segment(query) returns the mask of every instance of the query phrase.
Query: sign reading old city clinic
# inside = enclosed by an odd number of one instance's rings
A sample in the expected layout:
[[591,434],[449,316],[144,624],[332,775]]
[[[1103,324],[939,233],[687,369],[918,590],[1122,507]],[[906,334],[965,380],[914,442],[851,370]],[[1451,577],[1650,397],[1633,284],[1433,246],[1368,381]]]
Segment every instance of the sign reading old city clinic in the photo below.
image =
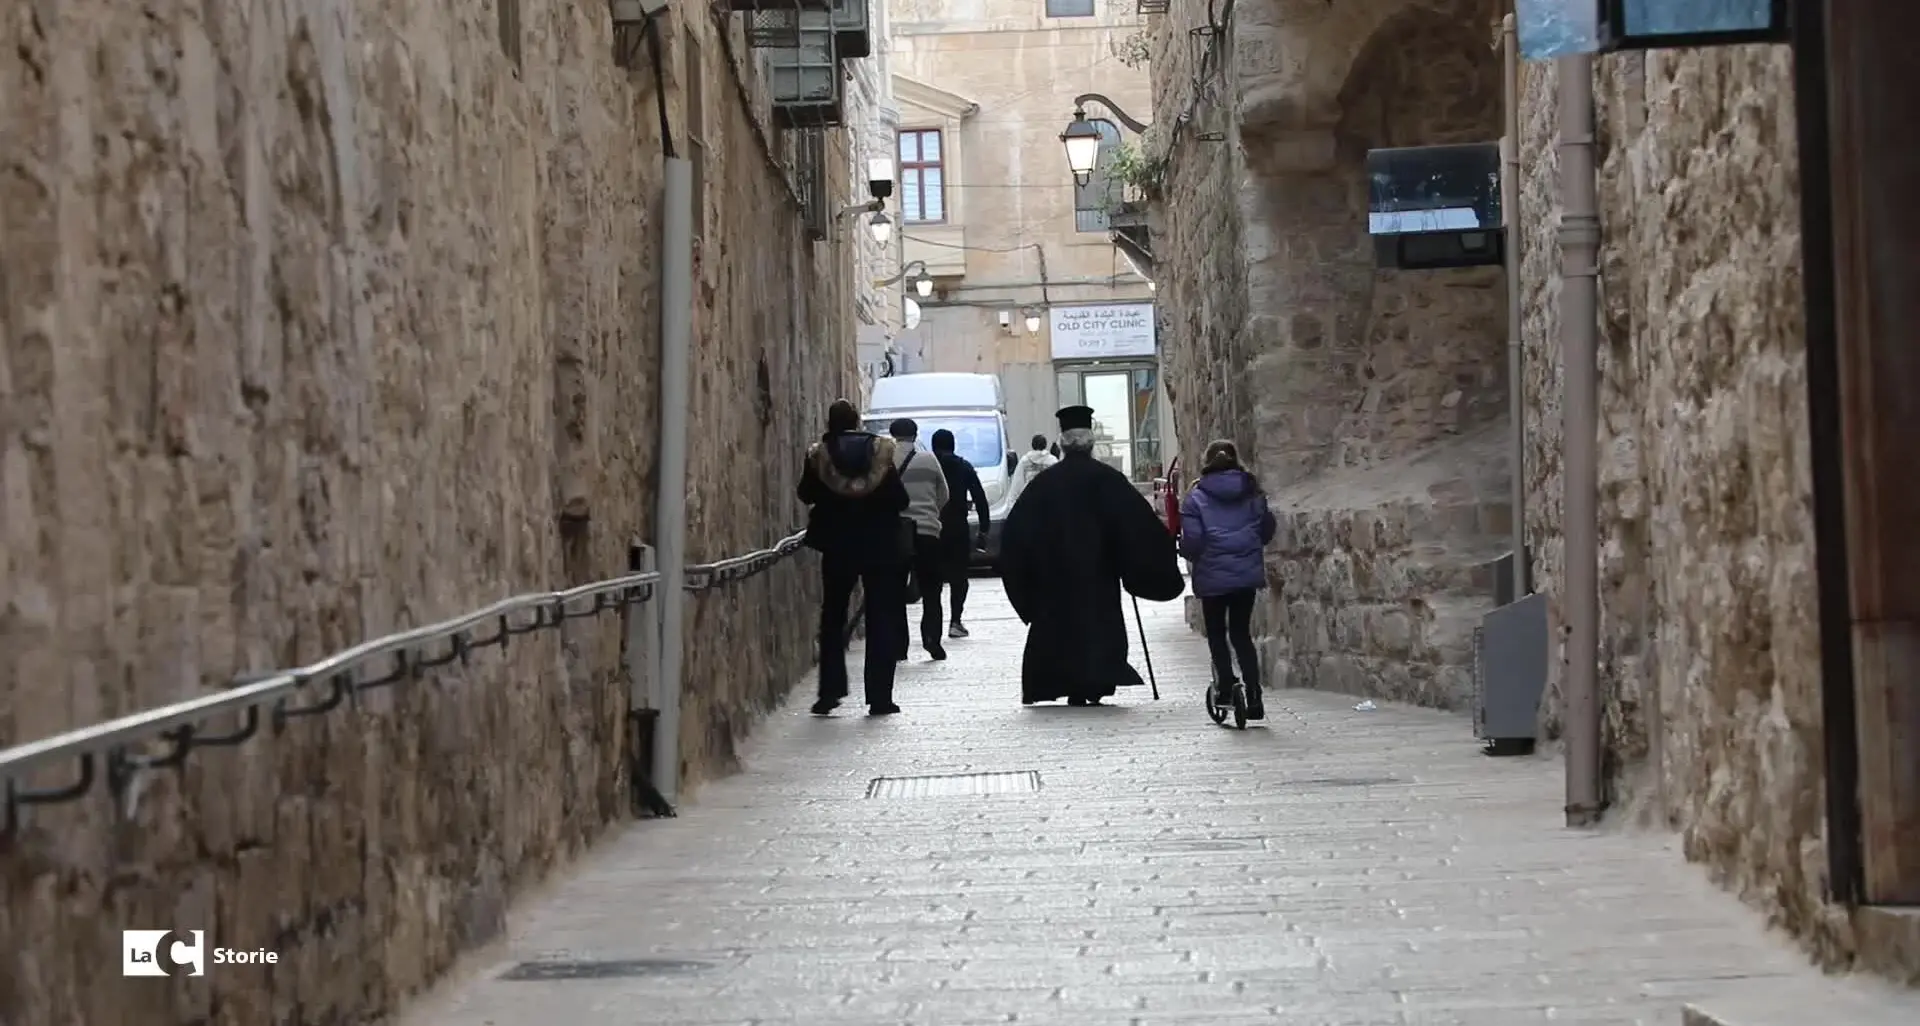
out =
[[1155,356],[1154,303],[1135,303],[1059,306],[1051,307],[1051,355],[1053,360],[1096,359]]

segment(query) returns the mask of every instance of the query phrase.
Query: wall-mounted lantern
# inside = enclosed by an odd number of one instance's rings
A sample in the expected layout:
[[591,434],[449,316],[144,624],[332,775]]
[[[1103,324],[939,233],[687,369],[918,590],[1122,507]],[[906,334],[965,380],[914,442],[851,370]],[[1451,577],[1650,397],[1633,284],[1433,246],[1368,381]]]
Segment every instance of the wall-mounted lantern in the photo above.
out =
[[1374,239],[1378,266],[1414,270],[1501,265],[1504,259],[1504,225],[1500,199],[1500,149],[1495,143],[1370,150],[1366,159],[1369,178],[1369,233]]
[[1662,48],[1740,45],[1761,42],[1786,42],[1791,35],[1787,0],[1516,0],[1516,29],[1521,57],[1528,60],[1542,60],[1578,54]]
[[1083,110],[1076,110],[1075,116],[1059,138],[1066,148],[1070,169],[1076,185],[1085,187],[1097,165],[1102,137],[1095,125],[1086,117]]
[[1037,308],[1030,307],[1025,310],[1025,326],[1028,334],[1038,334],[1041,323],[1041,311]]

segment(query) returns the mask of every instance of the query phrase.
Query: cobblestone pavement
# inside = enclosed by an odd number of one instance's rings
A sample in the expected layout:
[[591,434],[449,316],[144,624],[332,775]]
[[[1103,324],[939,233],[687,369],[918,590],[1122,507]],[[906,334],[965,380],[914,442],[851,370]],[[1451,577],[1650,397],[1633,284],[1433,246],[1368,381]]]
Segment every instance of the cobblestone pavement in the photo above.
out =
[[[514,913],[507,937],[413,1010],[413,1026],[537,1026],[783,1024],[970,1026],[976,1024],[1282,1023],[1327,1026],[1679,1023],[1682,1003],[1756,977],[1807,975],[1806,961],[1657,836],[1564,829],[1560,773],[1551,759],[1482,757],[1462,716],[1391,706],[1360,713],[1342,696],[1296,691],[1270,695],[1268,724],[1241,732],[1212,726],[1202,709],[1205,645],[1181,623],[1178,605],[1143,605],[1164,700],[1125,690],[1114,708],[1021,707],[1017,679],[1023,631],[992,580],[975,581],[970,639],[951,642],[945,664],[917,652],[900,673],[901,716],[870,719],[855,705],[828,719],[807,716],[810,681],[759,731],[740,775],[706,787],[676,820],[631,824]],[[875,776],[1037,771],[1036,793],[867,798]],[[522,961],[625,961],[642,975],[531,981],[500,978]]]

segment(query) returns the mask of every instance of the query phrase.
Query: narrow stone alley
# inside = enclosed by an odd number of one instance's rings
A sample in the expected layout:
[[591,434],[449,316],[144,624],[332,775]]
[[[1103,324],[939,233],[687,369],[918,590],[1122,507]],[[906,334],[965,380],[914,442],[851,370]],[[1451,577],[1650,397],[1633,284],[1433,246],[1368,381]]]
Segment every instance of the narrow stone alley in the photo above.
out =
[[[1115,706],[1089,710],[1017,703],[1022,628],[992,581],[976,581],[972,639],[953,642],[945,664],[916,653],[900,674],[901,716],[812,718],[794,697],[757,732],[738,775],[709,785],[673,820],[627,824],[511,918],[505,939],[475,954],[405,1020],[412,1026],[875,1024],[1299,1023],[1320,1026],[1679,1023],[1683,1004],[1763,982],[1808,985],[1805,958],[1675,853],[1669,835],[1566,830],[1553,760],[1482,758],[1460,716],[1388,704],[1362,713],[1347,696],[1293,689],[1270,695],[1268,724],[1241,732],[1211,726],[1201,705],[1205,645],[1182,624],[1177,604],[1142,606],[1163,699],[1123,692]],[[1914,1021],[1911,995],[1860,1005],[1853,1016],[1822,995],[1832,1022]]]

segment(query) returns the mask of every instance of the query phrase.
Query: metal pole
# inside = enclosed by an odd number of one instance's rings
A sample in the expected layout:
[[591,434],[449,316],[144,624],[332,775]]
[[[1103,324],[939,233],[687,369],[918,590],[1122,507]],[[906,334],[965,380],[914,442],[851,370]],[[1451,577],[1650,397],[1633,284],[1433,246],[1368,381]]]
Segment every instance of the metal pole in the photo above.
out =
[[1511,12],[1502,19],[1502,47],[1505,89],[1505,134],[1502,140],[1503,165],[1501,178],[1503,219],[1507,227],[1504,237],[1506,287],[1508,303],[1508,354],[1510,429],[1510,484],[1512,601],[1517,601],[1529,594],[1525,520],[1526,498],[1525,465],[1526,440],[1524,363],[1522,340],[1523,308],[1521,278],[1521,233],[1519,229],[1519,183],[1520,165],[1518,153],[1520,87],[1515,18]]
[[1150,685],[1152,690],[1152,698],[1157,701],[1160,697],[1157,686],[1157,679],[1154,672],[1149,649],[1137,597],[1130,596],[1136,621],[1136,626],[1140,637],[1143,655],[1147,666]]
[[[660,709],[660,690],[657,672],[659,660],[661,592],[657,584],[650,599],[631,605],[627,611],[626,634],[627,647],[626,660],[629,683],[628,711]],[[637,542],[633,547],[630,571],[643,573],[657,570],[656,552],[652,546]]]
[[666,158],[663,210],[661,348],[659,401],[661,418],[656,520],[660,581],[659,712],[654,750],[653,781],[668,802],[676,801],[680,766],[680,720],[684,647],[685,592],[686,491],[693,287],[692,165],[686,159]]
[[1599,227],[1594,154],[1594,125],[1591,56],[1581,55],[1558,58],[1559,117],[1562,215],[1559,237],[1562,252],[1560,310],[1565,380],[1563,405],[1565,574],[1564,606],[1568,627],[1565,687],[1566,822],[1570,827],[1596,824],[1602,814],[1600,711],[1598,686],[1597,497],[1597,274]]

